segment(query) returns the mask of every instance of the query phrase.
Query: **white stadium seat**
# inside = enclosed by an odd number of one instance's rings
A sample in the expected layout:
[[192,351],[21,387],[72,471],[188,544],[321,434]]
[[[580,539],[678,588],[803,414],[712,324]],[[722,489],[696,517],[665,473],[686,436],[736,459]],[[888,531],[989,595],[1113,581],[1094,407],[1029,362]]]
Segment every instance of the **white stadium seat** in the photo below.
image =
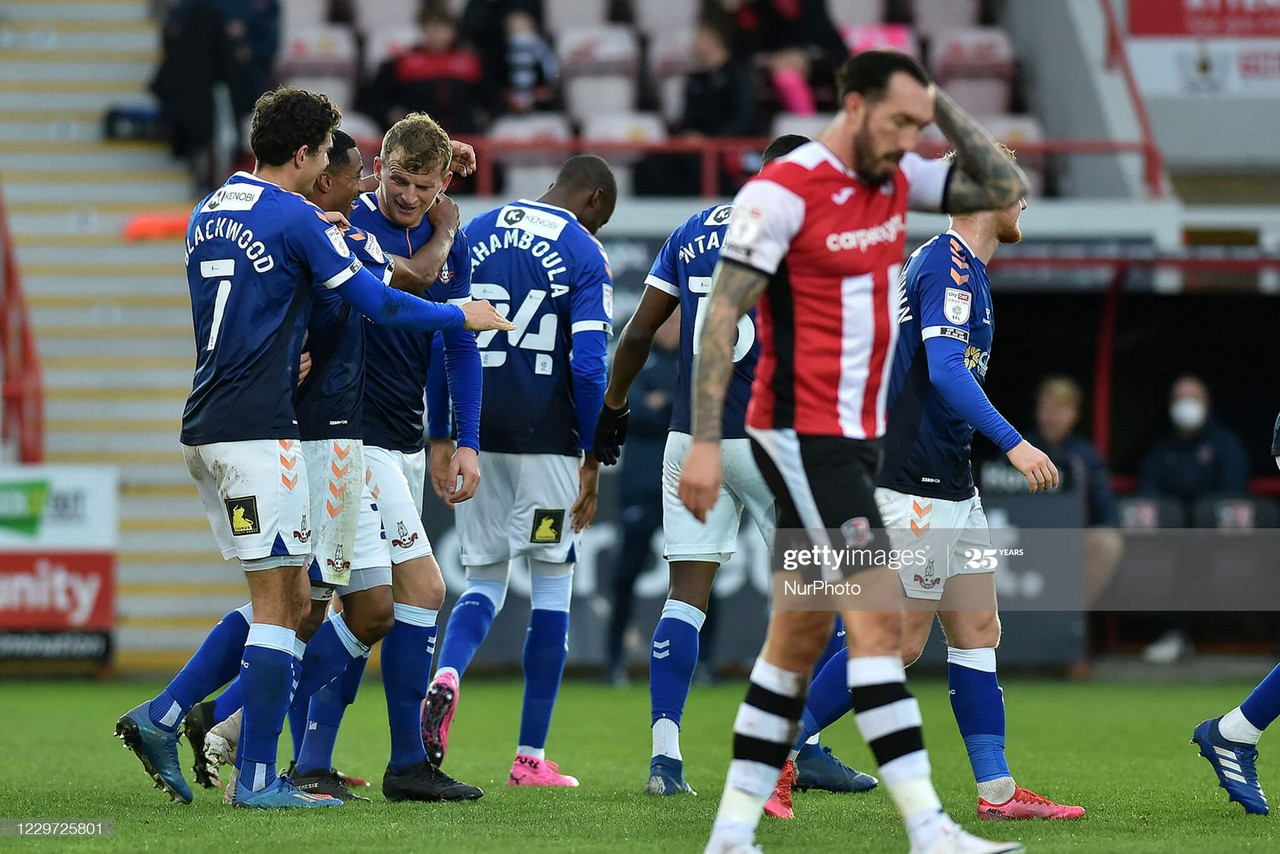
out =
[[786,134],[798,134],[813,139],[817,138],[830,122],[830,117],[821,115],[806,115],[790,113],[781,113],[774,118],[771,133],[775,137]]
[[[590,117],[584,124],[582,136],[589,151],[592,144],[616,142],[662,142],[668,137],[661,117],[650,113],[615,113]],[[607,152],[603,154],[613,167],[620,195],[632,195],[634,191],[632,165],[648,155],[642,151],[631,154],[623,152]]]
[[693,52],[694,34],[692,30],[666,32],[660,38],[649,41],[647,55],[649,76],[655,80],[661,80],[672,75],[684,75],[696,70],[696,62]]
[[[340,127],[345,132],[361,143],[362,150],[374,150],[378,148],[383,134],[383,130],[377,121],[361,113],[344,110]],[[365,163],[365,172],[372,172],[372,161]]]
[[683,117],[685,92],[687,77],[678,75],[663,78],[658,85],[658,95],[662,115],[669,125],[673,126],[679,123]]
[[[558,113],[534,113],[527,115],[510,115],[501,117],[494,122],[488,133],[489,140],[498,142],[497,148],[502,149],[502,142],[527,142],[539,140],[567,140],[574,136],[568,118]],[[496,161],[506,164],[540,164],[564,159],[565,153],[561,151],[546,152],[517,152],[493,155]]]
[[980,0],[913,0],[915,29],[924,37],[931,38],[956,30],[975,26],[979,22]]
[[543,21],[542,31],[555,37],[566,30],[577,27],[587,27],[607,24],[608,0],[543,0]]
[[324,94],[336,105],[341,109],[348,107],[353,103],[354,87],[352,80],[348,77],[330,76],[298,76],[285,79],[286,84],[295,87]]
[[968,28],[937,37],[931,47],[931,63],[933,74],[962,107],[971,112],[981,114],[1000,114],[1008,111],[1014,57],[1011,43],[1006,33],[998,28]]
[[838,28],[842,25],[867,25],[880,23],[883,19],[883,0],[827,0],[827,7],[830,18]]
[[418,39],[418,32],[399,27],[390,29],[380,29],[368,34],[365,41],[363,66],[366,74],[372,76],[383,62],[414,46]]
[[676,34],[689,33],[694,29],[699,11],[698,4],[692,0],[640,0],[633,4],[635,22],[638,30],[655,42],[664,40]]
[[351,4],[354,8],[356,28],[362,33],[366,34],[388,29],[401,28],[407,33],[412,32],[414,41],[417,37],[418,29],[417,19],[422,5],[421,0],[357,0]]
[[566,78],[585,73],[597,74],[606,73],[634,73],[639,63],[639,48],[634,31],[625,25],[602,25],[589,27],[577,27],[561,31],[557,39],[557,52],[563,74]]
[[281,0],[281,32],[286,39],[295,31],[325,24],[327,20],[328,3],[317,0]]
[[[511,166],[505,169],[503,192],[504,198],[515,198],[536,199],[542,195],[555,180],[558,174],[559,166],[529,166]],[[560,157],[561,161],[568,157]]]
[[570,117],[574,122],[582,123],[588,116],[618,112],[630,112],[634,107],[636,95],[636,82],[630,75],[606,75],[602,76],[576,77],[568,80],[564,85],[566,106]]
[[354,35],[348,27],[337,25],[319,25],[291,32],[283,41],[277,62],[277,73],[283,76],[307,75],[314,76],[348,76],[353,73],[358,55]]

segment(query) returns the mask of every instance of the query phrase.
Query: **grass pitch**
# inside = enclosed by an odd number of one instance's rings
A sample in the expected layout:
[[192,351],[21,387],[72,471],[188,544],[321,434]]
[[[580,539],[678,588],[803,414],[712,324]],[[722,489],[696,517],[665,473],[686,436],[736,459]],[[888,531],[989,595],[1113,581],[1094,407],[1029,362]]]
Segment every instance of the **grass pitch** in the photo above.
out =
[[[452,805],[389,804],[377,790],[389,745],[380,687],[376,677],[368,679],[346,722],[335,757],[339,767],[375,780],[374,803],[284,814],[231,810],[220,803],[221,792],[198,789],[192,806],[173,805],[146,779],[137,760],[110,736],[116,717],[160,688],[157,683],[7,682],[0,689],[0,818],[113,819],[117,834],[111,839],[1,839],[0,849],[40,851],[108,850],[160,852],[262,850],[441,852],[701,852],[716,807],[729,756],[731,722],[744,691],[742,683],[694,689],[685,718],[682,743],[687,776],[699,796],[650,799],[642,795],[649,753],[647,689],[642,683],[621,690],[584,683],[565,684],[553,724],[548,756],[583,781],[580,790],[530,790],[505,787],[519,721],[520,683],[471,679],[464,686],[445,769],[486,789],[480,802]],[[1087,806],[1086,819],[1061,823],[988,823],[975,820],[973,784],[942,681],[912,680],[921,703],[936,782],[945,807],[967,827],[986,836],[1021,840],[1032,852],[1227,852],[1280,850],[1279,819],[1246,816],[1227,799],[1187,739],[1199,720],[1232,707],[1250,685],[1166,687],[1058,683],[1009,678],[1006,682],[1009,758],[1018,781],[1057,800]],[[852,796],[796,793],[796,821],[764,820],[759,839],[766,852],[905,852],[906,840],[885,791]],[[848,718],[824,737],[840,756],[860,768],[871,768],[870,756]],[[1264,738],[1259,770],[1264,783],[1280,784],[1280,766]],[[179,745],[184,768],[191,763],[186,743]]]

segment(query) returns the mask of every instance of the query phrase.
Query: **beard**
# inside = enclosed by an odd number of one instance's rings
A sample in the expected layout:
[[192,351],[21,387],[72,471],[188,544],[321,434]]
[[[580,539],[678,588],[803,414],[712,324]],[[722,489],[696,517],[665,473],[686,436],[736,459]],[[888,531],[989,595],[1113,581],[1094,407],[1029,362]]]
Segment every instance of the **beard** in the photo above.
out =
[[[855,167],[859,175],[869,184],[873,186],[881,186],[893,178],[893,171],[883,167],[883,158],[877,157],[866,124],[854,135],[853,148]],[[901,157],[899,152],[897,160]]]
[[1000,244],[1018,244],[1022,239],[1022,233],[1018,222],[1015,219],[1013,222],[1003,223],[998,230],[996,236]]

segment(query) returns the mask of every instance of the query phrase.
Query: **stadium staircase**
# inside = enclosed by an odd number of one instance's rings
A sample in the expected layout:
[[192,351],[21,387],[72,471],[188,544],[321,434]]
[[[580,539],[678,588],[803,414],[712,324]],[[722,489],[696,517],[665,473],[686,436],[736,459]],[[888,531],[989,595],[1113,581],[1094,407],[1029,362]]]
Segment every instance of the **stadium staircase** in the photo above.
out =
[[190,385],[194,346],[179,242],[125,243],[120,238],[126,218],[141,211],[190,209],[190,178],[159,143],[104,143],[101,118],[108,105],[147,101],[146,86],[159,57],[159,28],[144,0],[7,0],[0,4],[0,172],[44,372],[46,388],[46,459],[51,463],[115,465],[122,482],[121,545],[118,566],[117,670],[171,670],[194,648],[217,617],[244,601],[243,581],[216,555],[201,506],[186,473],[178,442],[179,416]]

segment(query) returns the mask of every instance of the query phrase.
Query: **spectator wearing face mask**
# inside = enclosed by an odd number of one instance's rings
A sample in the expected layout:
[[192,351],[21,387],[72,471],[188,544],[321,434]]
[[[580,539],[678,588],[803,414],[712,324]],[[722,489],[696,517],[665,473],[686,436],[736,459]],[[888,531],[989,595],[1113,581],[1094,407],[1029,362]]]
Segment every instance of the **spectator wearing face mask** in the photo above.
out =
[[1169,414],[1174,430],[1159,439],[1146,454],[1142,464],[1139,479],[1139,491],[1144,494],[1172,497],[1185,503],[1189,519],[1192,504],[1200,498],[1216,495],[1237,495],[1245,493],[1247,482],[1247,457],[1242,442],[1235,433],[1212,418],[1208,389],[1199,378],[1189,375],[1178,378],[1172,385]]

